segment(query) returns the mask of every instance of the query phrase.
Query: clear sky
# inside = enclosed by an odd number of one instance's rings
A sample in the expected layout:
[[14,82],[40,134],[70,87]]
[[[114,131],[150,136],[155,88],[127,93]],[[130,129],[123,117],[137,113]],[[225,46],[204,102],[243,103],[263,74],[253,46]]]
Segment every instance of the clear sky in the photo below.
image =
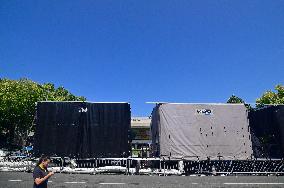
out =
[[144,103],[148,101],[191,102],[225,102],[233,93],[248,102],[253,102],[266,90],[273,89],[275,85],[284,83],[284,0],[210,0],[206,1],[198,0],[100,0],[75,0],[33,0],[0,0],[0,78],[18,79],[25,77],[40,83],[51,82],[57,86],[63,86],[76,95],[86,96],[89,101],[126,101],[131,103],[133,116],[149,115],[153,106]]

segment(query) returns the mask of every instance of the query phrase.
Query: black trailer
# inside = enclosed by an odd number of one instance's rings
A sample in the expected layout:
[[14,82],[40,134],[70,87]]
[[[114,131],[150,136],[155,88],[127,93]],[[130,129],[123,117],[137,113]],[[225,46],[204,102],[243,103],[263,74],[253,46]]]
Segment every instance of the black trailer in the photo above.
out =
[[45,102],[37,102],[36,119],[35,123],[36,125],[34,151],[35,156],[39,156],[42,154],[46,154],[51,156],[55,156],[77,158],[115,157],[126,157],[130,156],[131,145],[129,141],[131,115],[129,103],[103,103],[81,102]]
[[252,138],[254,157],[259,158],[276,159],[274,158],[283,159],[284,157],[284,105],[266,105],[261,108],[257,108],[250,111],[249,116]]

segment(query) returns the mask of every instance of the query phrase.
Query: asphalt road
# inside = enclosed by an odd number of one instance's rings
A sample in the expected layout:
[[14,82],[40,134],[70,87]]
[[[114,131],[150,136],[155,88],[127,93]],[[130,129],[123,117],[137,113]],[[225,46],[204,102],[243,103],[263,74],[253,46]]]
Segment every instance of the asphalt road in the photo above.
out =
[[[239,187],[254,188],[258,187],[263,188],[269,187],[276,188],[284,187],[284,177],[268,176],[223,176],[225,177],[218,176],[214,177],[210,176],[197,177],[187,176],[140,176],[130,175],[132,176],[122,175],[99,175],[77,174],[55,174],[50,180],[48,184],[48,188],[84,188],[88,187],[101,188],[121,188],[128,187],[139,188],[137,187],[146,188],[161,188],[159,187],[168,188],[190,187],[205,188],[209,187],[216,188],[225,188],[230,187],[234,188]],[[0,188],[32,188],[33,184],[32,173],[16,172],[0,172]]]

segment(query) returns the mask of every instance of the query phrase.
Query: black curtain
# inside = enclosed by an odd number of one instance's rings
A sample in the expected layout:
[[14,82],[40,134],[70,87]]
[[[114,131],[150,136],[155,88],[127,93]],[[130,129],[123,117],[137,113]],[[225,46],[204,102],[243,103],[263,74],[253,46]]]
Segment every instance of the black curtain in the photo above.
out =
[[43,153],[53,156],[65,156],[81,158],[108,157],[126,157],[130,155],[131,146],[128,139],[130,128],[130,121],[131,117],[130,112],[130,105],[127,103],[98,103],[76,102],[39,102],[37,105],[37,110],[36,127],[34,149],[35,155],[38,156]]
[[262,158],[283,158],[284,156],[284,117],[284,105],[279,105],[277,106],[268,106],[263,108],[250,111],[249,115],[250,125],[252,133],[252,139],[253,149],[255,157]]

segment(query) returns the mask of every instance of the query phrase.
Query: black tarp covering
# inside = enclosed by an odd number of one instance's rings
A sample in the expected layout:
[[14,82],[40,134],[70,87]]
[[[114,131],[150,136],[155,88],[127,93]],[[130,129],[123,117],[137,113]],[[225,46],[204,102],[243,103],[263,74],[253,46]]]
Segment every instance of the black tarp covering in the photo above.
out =
[[46,154],[52,156],[61,156],[81,158],[110,157],[128,157],[130,154],[130,147],[129,139],[131,114],[130,113],[130,105],[127,103],[100,103],[78,102],[37,102],[36,125],[34,149],[36,157],[42,154]]
[[266,106],[262,108],[249,111],[249,116],[252,138],[254,156],[258,158],[284,158],[284,105],[278,105],[276,106]]

